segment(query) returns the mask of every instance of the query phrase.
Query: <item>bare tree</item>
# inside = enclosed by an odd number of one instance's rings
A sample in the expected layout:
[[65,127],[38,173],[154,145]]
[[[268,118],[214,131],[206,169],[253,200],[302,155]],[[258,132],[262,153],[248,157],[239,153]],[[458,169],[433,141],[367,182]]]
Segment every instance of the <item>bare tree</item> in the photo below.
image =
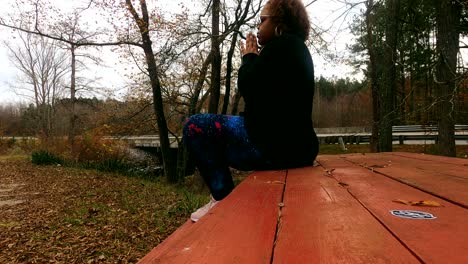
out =
[[[79,24],[81,19],[82,12],[88,8],[75,9],[69,17],[65,20],[58,23],[55,27],[54,31],[61,32],[60,36],[69,42],[60,41],[61,47],[69,52],[71,62],[70,67],[70,83],[69,90],[70,102],[69,109],[70,113],[68,135],[68,141],[73,154],[75,151],[75,137],[77,134],[77,130],[76,126],[79,116],[76,112],[77,95],[80,90],[78,87],[81,83],[77,83],[81,80],[77,76],[79,69],[79,65],[86,67],[82,60],[86,59],[96,64],[100,64],[101,60],[95,56],[84,53],[79,53],[79,48],[84,47],[81,42],[98,33],[94,32],[86,32],[85,30],[81,29]],[[92,90],[83,83],[83,89]]]
[[[224,100],[221,113],[226,115],[227,111],[230,97],[231,97],[231,82],[233,70],[233,59],[237,44],[240,33],[240,28],[245,22],[251,8],[252,4],[252,0],[247,0],[244,7],[242,5],[242,1],[239,2],[234,13],[235,17],[234,19],[235,23],[231,26],[233,31],[227,56],[226,66],[225,89],[225,93]],[[235,96],[233,107],[237,108],[239,102],[237,98],[238,96],[240,100],[240,94]],[[256,10],[252,8],[254,12],[253,13],[257,13],[259,9]],[[261,5],[262,1],[258,4]],[[225,22],[227,19],[225,16]]]
[[22,94],[31,98],[35,104],[39,116],[41,133],[46,140],[50,137],[53,127],[52,121],[54,112],[54,107],[57,99],[62,96],[65,88],[64,79],[69,70],[69,57],[58,47],[56,42],[43,37],[39,37],[27,34],[18,34],[20,42],[20,46],[15,46],[11,44],[7,44],[10,54],[10,58],[12,62],[21,73],[24,85],[16,88],[17,93]]
[[220,96],[221,78],[221,61],[222,61],[220,49],[219,23],[220,13],[220,0],[212,0],[212,21],[211,44],[211,51],[212,55],[211,58],[211,83],[210,92],[211,94],[209,104],[209,113],[217,113],[218,109]]
[[12,13],[10,21],[5,18],[0,18],[0,26],[2,26],[37,36],[55,41],[56,45],[64,49],[69,51],[70,61],[71,61],[69,73],[70,73],[70,125],[68,135],[69,142],[72,152],[74,149],[74,140],[76,133],[76,122],[78,118],[75,112],[76,97],[78,89],[77,86],[77,66],[80,62],[77,57],[82,56],[86,57],[96,63],[100,60],[90,55],[78,54],[77,50],[82,47],[88,47],[111,46],[127,44],[135,44],[124,41],[110,42],[98,42],[90,40],[94,37],[101,34],[100,32],[87,32],[80,28],[80,20],[82,12],[88,10],[95,1],[89,0],[88,4],[83,7],[75,9],[71,16],[56,15],[62,19],[54,24],[49,24],[50,21],[46,20],[47,15],[45,11],[49,9],[53,10],[52,6],[47,6],[44,1],[32,1],[28,2],[17,4],[18,7],[28,4],[34,8],[28,12],[23,16],[18,16]]
[[[193,23],[198,25],[186,31],[184,34],[191,37],[198,36],[198,42],[192,41],[192,45],[202,45],[206,40],[211,40],[210,48],[211,60],[211,70],[209,73],[209,95],[208,112],[213,113],[218,113],[221,91],[221,84],[224,79],[225,89],[224,100],[221,112],[225,115],[229,102],[231,90],[231,82],[234,71],[232,66],[235,55],[235,49],[238,43],[238,38],[245,38],[242,33],[241,27],[245,26],[252,27],[249,23],[256,17],[260,10],[264,0],[237,0],[224,2],[210,1],[206,3],[206,8],[204,13],[198,16],[198,20]],[[203,19],[207,14],[211,14],[211,22],[208,27]],[[223,55],[227,57],[225,71],[221,68]],[[229,40],[227,47],[227,54],[223,49],[226,40]],[[207,36],[205,39],[199,36]],[[211,27],[211,31],[206,30]],[[222,30],[219,29],[222,24]],[[211,8],[211,12],[207,11]]]
[[154,108],[157,120],[164,169],[165,175],[170,182],[178,181],[176,171],[172,170],[176,167],[172,166],[171,162],[175,162],[171,158],[169,153],[170,151],[170,144],[168,136],[168,131],[167,124],[164,113],[163,102],[159,77],[154,53],[153,51],[151,38],[149,32],[149,15],[147,6],[145,0],[140,0],[141,15],[137,12],[131,0],[126,0],[126,7],[131,14],[138,28],[141,35],[142,43],[140,46],[143,50],[145,54],[145,57],[148,68],[147,69],[151,84],[153,95]]

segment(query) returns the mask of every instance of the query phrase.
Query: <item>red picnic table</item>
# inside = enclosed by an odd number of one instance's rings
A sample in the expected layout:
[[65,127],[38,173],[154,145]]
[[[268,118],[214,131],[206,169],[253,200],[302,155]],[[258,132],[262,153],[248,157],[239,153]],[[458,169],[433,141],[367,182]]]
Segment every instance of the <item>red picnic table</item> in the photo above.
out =
[[193,223],[189,220],[142,259],[140,263],[380,263],[468,263],[468,160],[420,154],[395,152],[391,153],[333,155],[322,155],[317,158],[318,166],[278,171],[261,171],[252,173],[226,198],[197,223]]

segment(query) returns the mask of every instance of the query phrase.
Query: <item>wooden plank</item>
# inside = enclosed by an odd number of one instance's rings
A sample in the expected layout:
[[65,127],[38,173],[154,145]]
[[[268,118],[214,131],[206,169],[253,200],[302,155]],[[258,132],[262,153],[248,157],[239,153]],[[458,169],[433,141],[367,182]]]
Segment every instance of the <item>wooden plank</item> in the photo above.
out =
[[274,252],[274,263],[421,263],[370,214],[334,179],[324,175],[323,169],[319,167],[308,167],[288,171],[279,235]]
[[[332,173],[334,178],[347,184],[348,191],[357,199],[416,255],[425,263],[468,263],[468,210],[440,199],[422,191],[361,167],[354,166],[348,161],[326,156],[321,156],[320,163],[324,168],[329,170],[334,169]],[[391,215],[390,210],[413,210],[431,213],[438,218],[430,220],[418,220],[401,218]],[[426,200],[436,201],[444,205],[444,207],[419,207],[401,204],[392,201],[396,199],[401,199],[413,201]],[[371,159],[379,155],[369,154],[364,157]]]
[[377,154],[355,155],[348,155],[344,156],[346,159],[388,176],[412,186],[453,202],[462,206],[468,209],[468,167],[451,164],[435,160],[430,161],[410,158],[397,155],[393,155],[390,153],[375,153]]
[[468,159],[456,158],[450,157],[438,156],[420,153],[399,152],[392,152],[392,155],[397,155],[405,157],[419,159],[429,161],[434,161],[441,162],[449,164],[459,165],[468,167]]
[[[468,167],[460,164],[445,162],[448,157],[440,157],[441,160],[434,159],[439,156],[434,156],[430,159],[420,159],[416,156],[410,155],[406,156],[399,153],[373,153],[366,157],[363,156],[369,155],[355,154],[341,155],[350,160],[371,166],[375,169],[386,168],[390,166],[406,168],[413,168],[410,170],[415,170],[423,172],[428,172],[445,176],[449,176],[447,178],[449,181],[453,178],[463,178],[461,182],[467,182],[468,178]],[[411,155],[415,153],[407,153]]]
[[270,263],[274,238],[275,236],[280,202],[283,193],[286,171],[264,171],[253,173],[240,184],[233,192],[210,211],[208,215],[193,224],[189,222],[174,234],[164,241],[143,258],[139,263]]

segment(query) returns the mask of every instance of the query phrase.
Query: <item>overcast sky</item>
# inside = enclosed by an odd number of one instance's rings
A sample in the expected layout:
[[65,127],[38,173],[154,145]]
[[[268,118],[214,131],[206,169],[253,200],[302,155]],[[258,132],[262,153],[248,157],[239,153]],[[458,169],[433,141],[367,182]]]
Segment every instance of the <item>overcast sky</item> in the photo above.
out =
[[[351,19],[351,15],[338,17],[344,12],[345,8],[339,1],[327,0],[319,0],[308,7],[310,17],[312,25],[318,25],[330,29],[329,33],[324,35],[324,38],[330,42],[329,48],[335,51],[338,56],[343,54],[346,49],[346,44],[351,43],[351,37],[347,28],[348,24]],[[110,48],[103,48],[99,51],[99,55],[104,59],[104,66],[92,67],[88,74],[93,75],[100,79],[101,85],[109,86],[116,91],[116,96],[121,96],[127,91],[124,89],[126,81],[124,76],[125,70],[121,67],[117,67],[117,56],[111,52]],[[25,101],[25,99],[19,97],[11,90],[11,84],[15,83],[17,79],[17,71],[12,65],[8,57],[8,52],[4,45],[4,41],[11,41],[13,36],[10,30],[0,27],[0,103],[16,101]],[[353,76],[349,67],[326,61],[318,54],[313,53],[316,77],[322,75],[328,77],[339,75],[339,77],[356,77],[360,78],[362,76]],[[160,9],[173,13],[180,11],[178,4],[185,1],[169,0],[155,0],[147,2],[150,9],[155,5]],[[62,8],[66,8],[80,1],[64,0],[49,0],[53,3]],[[14,0],[1,0],[4,7],[16,1]],[[6,8],[0,9],[0,16],[6,12]],[[185,5],[194,5],[194,1],[186,2]],[[305,0],[305,4],[311,1]]]

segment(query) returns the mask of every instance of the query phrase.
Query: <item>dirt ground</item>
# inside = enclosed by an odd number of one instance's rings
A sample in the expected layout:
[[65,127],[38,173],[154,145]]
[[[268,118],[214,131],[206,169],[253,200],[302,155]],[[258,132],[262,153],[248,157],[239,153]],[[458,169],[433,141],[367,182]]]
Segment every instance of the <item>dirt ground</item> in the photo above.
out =
[[25,160],[0,160],[0,263],[134,263],[187,220],[187,195],[183,195],[176,188],[159,183],[87,170],[83,170],[53,166],[36,166]]

